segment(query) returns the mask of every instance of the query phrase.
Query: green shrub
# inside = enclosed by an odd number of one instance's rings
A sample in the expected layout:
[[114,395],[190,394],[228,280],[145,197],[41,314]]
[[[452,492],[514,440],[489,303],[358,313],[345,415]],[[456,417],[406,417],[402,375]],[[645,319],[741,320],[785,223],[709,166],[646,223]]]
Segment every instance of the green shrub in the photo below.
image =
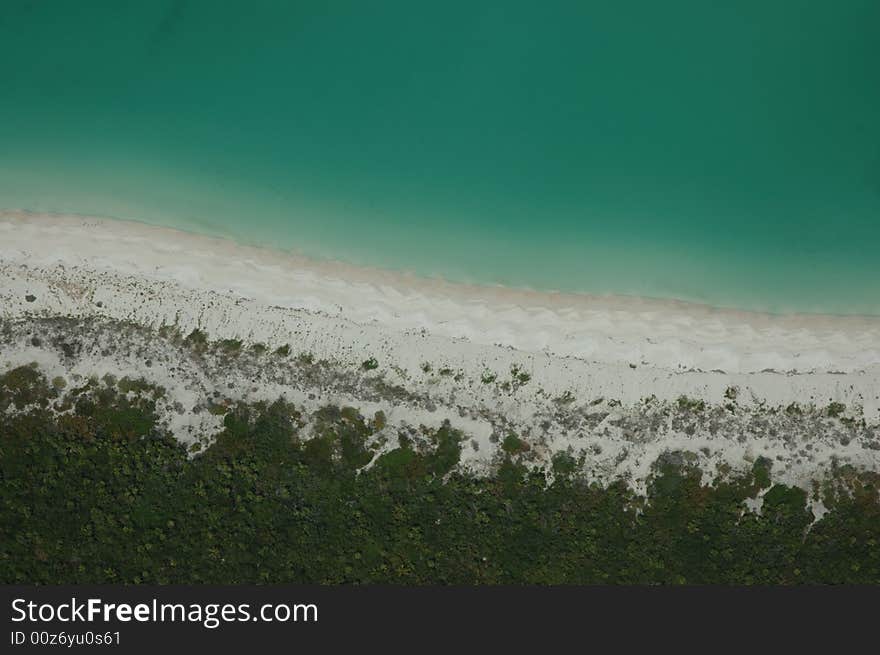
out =
[[831,402],[828,406],[826,411],[828,416],[834,418],[840,417],[846,409],[846,407],[844,404],[837,402]]
[[200,329],[196,328],[184,339],[184,343],[189,347],[197,351],[202,351],[208,346],[208,339],[207,334]]

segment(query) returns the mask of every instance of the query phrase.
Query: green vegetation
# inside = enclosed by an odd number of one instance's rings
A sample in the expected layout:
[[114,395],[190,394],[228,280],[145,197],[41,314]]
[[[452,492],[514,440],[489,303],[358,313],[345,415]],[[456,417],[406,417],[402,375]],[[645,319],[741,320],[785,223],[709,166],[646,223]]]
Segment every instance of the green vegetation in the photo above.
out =
[[379,365],[377,360],[372,357],[362,362],[361,366],[362,370],[367,371],[373,370],[377,369]]
[[209,413],[213,415],[225,415],[228,410],[227,406],[223,403],[209,403],[207,407]]
[[[165,388],[149,383],[142,379],[133,379],[126,376],[118,381],[114,381],[117,388],[122,393],[149,394],[155,400],[165,395]],[[115,386],[109,382],[105,379],[109,386]]]
[[515,384],[519,385],[519,386],[527,384],[531,379],[531,375],[523,370],[520,366],[515,364],[511,368],[510,372]]
[[0,414],[6,412],[8,408],[12,407],[20,410],[32,405],[38,405],[44,407],[57,395],[57,391],[49,389],[44,376],[39,372],[37,363],[12,369],[0,378]]
[[686,396],[680,396],[677,401],[679,409],[686,412],[701,412],[705,410],[706,406],[705,400],[697,399],[693,399]]
[[793,416],[798,416],[803,414],[803,410],[799,404],[795,402],[790,403],[785,409],[786,414]]
[[846,409],[846,407],[843,403],[835,402],[831,402],[827,408],[827,414],[829,417],[836,418],[840,417]]
[[[670,453],[658,459],[644,499],[620,482],[604,487],[584,482],[577,474],[583,463],[567,452],[554,455],[552,484],[542,469],[526,469],[527,443],[512,433],[502,440],[503,461],[494,475],[478,479],[457,468],[464,436],[447,425],[399,433],[397,447],[381,450],[374,433],[387,425],[383,414],[366,420],[356,408],[327,406],[306,418],[287,402],[224,405],[223,428],[212,445],[194,456],[156,424],[154,389],[132,380],[125,391],[105,380],[74,381],[65,397],[33,367],[25,365],[0,377],[0,583],[272,583],[513,584],[715,583],[728,584],[880,583],[880,507],[877,477],[842,469],[821,491],[828,513],[814,523],[804,490],[771,482],[771,461],[759,458],[746,476],[718,480],[705,487],[688,453]],[[744,501],[764,490],[761,512],[747,511]],[[71,406],[68,413],[53,412],[62,402]]]
[[571,404],[575,399],[575,395],[569,390],[567,390],[562,394],[553,400],[560,405],[566,405]]
[[509,455],[516,455],[530,450],[529,444],[522,440],[514,434],[509,434],[503,441],[501,447],[503,451]]
[[240,352],[243,344],[241,340],[237,339],[222,339],[217,342],[217,347],[223,354],[230,355],[235,355]]
[[552,458],[552,469],[555,476],[564,477],[573,475],[577,471],[578,463],[576,459],[569,453],[561,451],[556,453]]
[[275,350],[275,354],[282,357],[286,357],[290,355],[291,349],[288,344],[284,344]]
[[204,350],[208,345],[208,337],[206,333],[200,329],[196,328],[184,339],[184,343],[195,351],[200,352]]
[[771,483],[771,477],[772,461],[763,457],[759,457],[755,462],[753,468],[753,473],[755,485],[759,488],[762,489],[770,487]]

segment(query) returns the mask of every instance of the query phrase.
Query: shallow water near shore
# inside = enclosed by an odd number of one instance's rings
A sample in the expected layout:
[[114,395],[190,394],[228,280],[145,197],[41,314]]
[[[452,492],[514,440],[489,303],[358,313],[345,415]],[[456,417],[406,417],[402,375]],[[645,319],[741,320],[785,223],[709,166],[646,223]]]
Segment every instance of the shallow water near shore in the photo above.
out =
[[0,14],[0,207],[134,219],[362,264],[468,281],[545,289],[677,298],[748,309],[880,314],[880,98],[874,62],[880,59],[880,4],[869,2],[743,2],[726,9],[683,0],[663,4],[635,1],[613,6],[596,3],[449,2],[429,8],[396,2],[328,7],[326,3],[237,3],[176,0],[125,7],[110,1],[56,5],[10,0]]

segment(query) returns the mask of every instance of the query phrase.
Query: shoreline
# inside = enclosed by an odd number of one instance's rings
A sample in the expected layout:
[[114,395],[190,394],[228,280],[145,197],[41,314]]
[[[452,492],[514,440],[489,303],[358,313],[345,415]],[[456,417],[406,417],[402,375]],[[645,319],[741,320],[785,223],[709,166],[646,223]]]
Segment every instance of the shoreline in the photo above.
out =
[[821,321],[826,319],[880,324],[880,315],[855,312],[840,313],[817,311],[768,311],[680,298],[617,293],[607,294],[505,285],[500,283],[457,281],[438,276],[427,276],[412,271],[357,264],[327,257],[314,256],[261,244],[242,243],[230,236],[156,224],[133,219],[62,212],[47,212],[22,209],[0,208],[0,225],[39,221],[51,227],[101,226],[121,237],[148,237],[159,235],[169,240],[211,243],[221,250],[234,251],[253,260],[284,265],[297,269],[307,270],[333,278],[413,289],[480,300],[493,299],[505,304],[524,304],[556,309],[576,307],[612,311],[671,311],[705,316],[723,315],[753,322],[765,320]]
[[[391,447],[400,431],[447,422],[467,435],[474,447],[462,455],[462,465],[476,471],[490,470],[500,451],[499,440],[512,431],[530,442],[533,466],[545,464],[560,450],[584,455],[589,479],[624,479],[642,489],[659,455],[670,450],[696,451],[703,470],[742,469],[761,456],[777,462],[773,478],[805,487],[844,462],[861,470],[880,471],[880,320],[814,315],[761,315],[647,301],[606,303],[508,291],[478,295],[451,283],[409,280],[382,271],[348,276],[351,266],[319,262],[310,267],[303,259],[222,240],[129,222],[2,213],[0,219],[0,361],[3,370],[36,362],[49,378],[140,377],[169,390],[169,397],[185,399],[183,410],[166,407],[165,419],[182,442],[215,433],[222,419],[195,409],[217,395],[229,402],[286,398],[313,410],[328,402],[386,413]],[[224,358],[222,348],[209,360],[186,349],[181,339],[197,330],[214,344],[236,341],[244,354],[259,344],[268,355]],[[270,354],[286,346],[290,355],[281,362]]]
[[[205,330],[213,338],[235,338],[248,342],[285,343],[297,334],[320,358],[339,359],[342,353],[360,351],[365,360],[378,350],[388,364],[416,377],[425,361],[449,366],[477,379],[498,360],[509,360],[541,377],[549,389],[584,387],[583,375],[596,387],[621,389],[615,397],[632,400],[670,393],[656,384],[660,378],[682,380],[684,375],[711,375],[713,388],[723,378],[750,380],[768,376],[805,382],[810,391],[773,392],[791,384],[761,384],[759,396],[771,402],[806,402],[813,398],[836,400],[842,384],[859,391],[859,403],[880,412],[880,318],[804,314],[776,315],[713,308],[679,302],[615,297],[600,298],[462,285],[334,262],[313,261],[286,253],[140,223],[69,216],[0,212],[0,298],[5,319],[32,315],[110,318],[155,327],[168,325]],[[671,386],[680,394],[705,394],[705,382]],[[874,389],[865,382],[878,380]]]
[[93,268],[178,283],[190,289],[231,294],[266,306],[318,312],[362,323],[378,323],[395,331],[422,330],[451,339],[463,338],[478,344],[509,346],[522,351],[608,363],[621,362],[665,367],[747,373],[772,369],[800,373],[820,370],[849,372],[880,363],[880,317],[819,314],[768,314],[678,301],[621,296],[593,296],[462,284],[332,261],[313,260],[283,251],[240,245],[234,241],[130,221],[0,211],[0,261]]

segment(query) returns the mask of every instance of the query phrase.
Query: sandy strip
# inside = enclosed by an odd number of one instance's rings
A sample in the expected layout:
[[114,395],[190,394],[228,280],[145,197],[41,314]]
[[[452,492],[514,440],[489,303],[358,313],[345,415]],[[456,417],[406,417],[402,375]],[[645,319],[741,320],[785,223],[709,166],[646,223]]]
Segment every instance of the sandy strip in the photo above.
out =
[[[315,261],[272,250],[244,247],[230,241],[130,222],[16,212],[0,213],[0,317],[7,319],[62,316],[124,320],[151,327],[175,324],[184,335],[197,326],[216,338],[234,338],[275,346],[290,343],[293,350],[355,368],[372,356],[390,383],[400,384],[450,410],[437,415],[459,417],[494,412],[523,427],[546,413],[549,401],[565,396],[585,405],[612,398],[623,407],[639,408],[647,397],[671,403],[683,395],[723,407],[729,388],[737,388],[740,404],[782,406],[794,402],[822,407],[833,401],[846,404],[848,415],[873,427],[880,421],[880,318],[813,315],[764,315],[671,301],[549,293],[457,284],[331,262]],[[670,429],[652,432],[654,440],[646,449],[656,454],[668,445],[707,438]],[[880,469],[880,452],[867,443],[849,459],[867,468]],[[574,437],[561,427],[557,437],[547,436],[548,452],[571,444]],[[13,364],[31,355],[0,351],[0,367]],[[480,382],[488,376],[514,381],[512,390]],[[841,449],[829,440],[825,460],[829,463]],[[529,375],[527,383],[516,385],[511,369]],[[613,426],[604,425],[596,435],[613,440]],[[730,443],[736,445],[736,428],[731,427]],[[747,448],[737,444],[737,458]]]
[[[781,316],[722,309],[689,303],[618,296],[599,297],[458,284],[332,262],[315,261],[272,250],[246,247],[224,240],[137,223],[66,216],[49,216],[5,211],[0,214],[0,260],[5,265],[24,264],[31,268],[61,265],[174,283],[191,290],[211,291],[253,301],[260,305],[318,312],[357,323],[379,325],[394,333],[425,330],[433,335],[485,345],[509,346],[518,350],[605,363],[639,364],[672,370],[693,369],[748,373],[771,369],[788,372],[861,372],[880,364],[880,317],[843,317],[803,314]],[[242,336],[253,332],[257,316],[239,326]]]

